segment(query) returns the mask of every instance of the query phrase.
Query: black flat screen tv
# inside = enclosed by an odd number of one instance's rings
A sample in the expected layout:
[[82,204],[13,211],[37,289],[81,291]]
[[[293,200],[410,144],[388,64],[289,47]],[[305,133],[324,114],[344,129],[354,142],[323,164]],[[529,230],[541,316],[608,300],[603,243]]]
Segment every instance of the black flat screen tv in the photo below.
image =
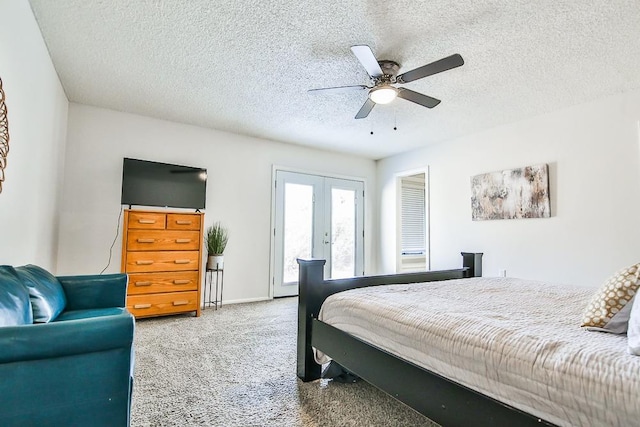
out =
[[133,205],[201,209],[205,209],[207,169],[127,158],[124,158],[123,165],[121,205]]

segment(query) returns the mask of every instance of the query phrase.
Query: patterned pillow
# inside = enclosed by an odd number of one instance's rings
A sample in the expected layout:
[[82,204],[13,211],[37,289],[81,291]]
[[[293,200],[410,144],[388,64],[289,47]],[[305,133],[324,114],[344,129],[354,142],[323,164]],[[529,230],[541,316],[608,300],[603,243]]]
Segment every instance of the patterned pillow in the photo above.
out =
[[590,330],[594,330],[619,334],[627,332],[628,323],[632,306],[632,302],[636,293],[640,287],[640,262],[619,271],[606,281],[602,287],[594,294],[584,313],[582,326]]

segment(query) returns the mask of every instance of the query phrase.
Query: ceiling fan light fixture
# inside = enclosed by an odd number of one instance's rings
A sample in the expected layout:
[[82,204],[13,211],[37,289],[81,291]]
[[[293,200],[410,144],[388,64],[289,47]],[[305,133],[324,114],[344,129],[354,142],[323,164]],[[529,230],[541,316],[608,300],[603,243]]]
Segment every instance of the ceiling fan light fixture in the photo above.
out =
[[397,89],[389,85],[385,85],[377,87],[370,90],[369,95],[370,99],[377,104],[387,104],[393,101],[397,97],[398,91]]

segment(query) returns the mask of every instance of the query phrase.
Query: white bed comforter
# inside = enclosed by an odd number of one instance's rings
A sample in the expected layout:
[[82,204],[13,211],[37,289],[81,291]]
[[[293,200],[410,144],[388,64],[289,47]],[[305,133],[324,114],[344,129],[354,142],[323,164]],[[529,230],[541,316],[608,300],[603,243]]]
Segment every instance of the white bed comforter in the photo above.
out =
[[[475,278],[420,284],[376,286],[334,294],[326,300],[320,312],[319,319],[394,354],[464,385],[561,426],[640,426],[640,357],[628,355],[626,336],[587,331],[580,328],[581,314],[594,290],[507,278]],[[329,360],[318,351],[315,358],[322,364]]]

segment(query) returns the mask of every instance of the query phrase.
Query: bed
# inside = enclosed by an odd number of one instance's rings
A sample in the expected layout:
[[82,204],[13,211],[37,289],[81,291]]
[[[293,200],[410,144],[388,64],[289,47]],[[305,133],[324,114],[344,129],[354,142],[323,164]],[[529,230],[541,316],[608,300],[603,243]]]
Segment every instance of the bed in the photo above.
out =
[[463,269],[334,280],[323,280],[323,260],[300,260],[300,287],[298,337],[298,375],[304,382],[320,378],[321,363],[332,360],[443,426],[525,426],[529,425],[590,426],[637,425],[640,418],[640,358],[626,353],[626,336],[586,331],[579,327],[581,313],[593,289],[565,287],[515,279],[481,278],[481,254],[463,253]]

